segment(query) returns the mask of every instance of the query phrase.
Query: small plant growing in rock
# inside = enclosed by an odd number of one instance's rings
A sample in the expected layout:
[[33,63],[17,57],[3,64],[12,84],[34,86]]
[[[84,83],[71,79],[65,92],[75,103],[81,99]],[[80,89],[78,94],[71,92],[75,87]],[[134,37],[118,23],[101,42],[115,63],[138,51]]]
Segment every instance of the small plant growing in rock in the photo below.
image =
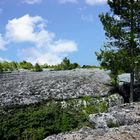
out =
[[110,128],[119,127],[119,123],[117,122],[115,122],[111,119],[107,121],[107,126]]

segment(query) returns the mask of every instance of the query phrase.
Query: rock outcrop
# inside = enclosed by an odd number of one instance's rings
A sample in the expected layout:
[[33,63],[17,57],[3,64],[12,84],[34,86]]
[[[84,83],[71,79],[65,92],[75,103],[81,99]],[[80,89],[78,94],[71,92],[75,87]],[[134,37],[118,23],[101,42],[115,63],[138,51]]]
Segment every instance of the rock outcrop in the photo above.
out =
[[136,123],[140,123],[140,103],[136,103],[132,104],[124,104],[110,108],[109,109],[107,113],[93,114],[89,115],[89,121],[94,124],[95,127],[98,128],[105,128],[113,126],[114,126],[131,125]]
[[[87,127],[80,129],[80,130],[67,133],[63,134],[63,133],[60,134],[47,137],[45,140],[140,140],[140,103],[134,103],[132,104],[125,104],[110,108],[107,113],[98,114],[89,116],[90,120],[94,125],[96,129],[91,128]],[[109,128],[107,124],[110,120],[110,127],[115,127],[113,128]],[[117,125],[116,126],[113,124],[117,123]]]
[[39,102],[52,99],[60,100],[72,98],[77,98],[85,96],[99,97],[100,96],[107,96],[111,86],[107,86],[110,84],[110,78],[107,73],[103,70],[97,69],[88,70],[84,69],[75,69],[77,70],[65,71],[54,71],[38,72],[40,73],[35,72],[11,73],[4,74],[0,74],[0,106],[4,106],[2,107],[8,106],[21,105],[25,105]]
[[111,128],[107,130],[99,129],[95,129],[95,130],[91,128],[87,127],[83,128],[78,131],[68,133],[64,134],[55,135],[48,137],[45,139],[43,140],[140,140],[140,124],[133,124],[135,125],[127,126],[122,126],[118,128]]

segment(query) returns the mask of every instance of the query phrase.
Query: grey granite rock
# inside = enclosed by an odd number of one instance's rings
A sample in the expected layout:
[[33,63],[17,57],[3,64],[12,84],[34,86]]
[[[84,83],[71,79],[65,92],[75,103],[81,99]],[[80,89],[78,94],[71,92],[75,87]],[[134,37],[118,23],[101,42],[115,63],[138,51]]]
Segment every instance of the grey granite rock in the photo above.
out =
[[107,113],[93,114],[89,115],[89,121],[94,124],[96,128],[106,128],[108,127],[108,123],[112,123],[112,125],[131,125],[136,123],[140,123],[140,103],[137,103],[133,104],[126,104],[120,105],[110,108],[109,109]]
[[7,106],[22,105],[40,102],[43,100],[47,100],[54,99],[60,100],[72,98],[78,98],[84,96],[91,96],[95,97],[100,96],[107,96],[110,89],[110,86],[106,86],[110,84],[110,78],[107,73],[103,70],[97,69],[89,69],[91,70],[83,69],[76,69],[78,70],[64,71],[56,71],[34,72],[26,72],[12,73],[0,74],[0,106]]
[[113,128],[105,130],[103,129],[94,129],[90,128],[86,127],[88,128],[83,128],[78,131],[76,131],[68,133],[62,134],[63,133],[56,135],[50,136],[43,140],[140,140],[140,124],[133,124],[135,125],[126,126],[122,126],[118,128]]

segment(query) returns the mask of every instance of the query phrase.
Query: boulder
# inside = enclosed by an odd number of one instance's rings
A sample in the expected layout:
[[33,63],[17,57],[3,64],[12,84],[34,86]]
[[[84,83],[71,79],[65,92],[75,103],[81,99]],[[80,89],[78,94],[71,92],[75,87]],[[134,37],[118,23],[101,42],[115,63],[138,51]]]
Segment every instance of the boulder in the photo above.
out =
[[115,125],[116,124],[118,124],[117,120],[112,114],[108,113],[103,113],[99,114],[93,114],[89,115],[89,123],[90,121],[93,125],[93,128],[94,126],[97,130],[97,128],[101,128],[105,129],[109,127],[108,125],[111,125],[111,123]]
[[109,107],[111,107],[123,104],[124,102],[124,100],[122,96],[116,93],[117,94],[113,94],[109,96],[106,98],[108,102]]
[[116,80],[118,80],[118,84],[121,85],[124,83],[130,83],[130,73],[124,73],[120,75],[118,75],[118,79]]
[[109,109],[107,113],[105,113],[93,114],[89,115],[89,120],[95,127],[96,128],[104,128],[111,127],[110,125],[114,126],[123,125],[131,125],[136,123],[140,123],[140,103],[134,103],[132,104],[125,104],[117,106],[110,108]]

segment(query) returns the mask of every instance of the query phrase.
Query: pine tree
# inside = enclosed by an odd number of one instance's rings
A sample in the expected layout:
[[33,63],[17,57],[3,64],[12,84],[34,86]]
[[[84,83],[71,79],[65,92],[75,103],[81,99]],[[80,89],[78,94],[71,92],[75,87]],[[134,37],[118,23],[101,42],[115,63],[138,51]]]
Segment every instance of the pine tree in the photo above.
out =
[[37,62],[34,67],[34,71],[39,72],[43,71],[43,70],[39,64]]
[[[134,76],[135,62],[139,59],[137,59],[140,55],[140,1],[138,0],[108,0],[108,4],[110,8],[110,12],[105,14],[102,14],[99,16],[102,23],[104,27],[105,33],[107,37],[108,41],[105,45],[107,47],[112,51],[112,50],[117,53],[122,50],[126,52],[124,57],[124,55],[120,56],[125,58],[127,60],[127,64],[129,61],[129,69],[131,74],[130,83],[130,102],[134,101],[133,100],[133,95],[134,89],[133,91],[134,80]],[[127,65],[123,62],[120,62],[125,66]]]

